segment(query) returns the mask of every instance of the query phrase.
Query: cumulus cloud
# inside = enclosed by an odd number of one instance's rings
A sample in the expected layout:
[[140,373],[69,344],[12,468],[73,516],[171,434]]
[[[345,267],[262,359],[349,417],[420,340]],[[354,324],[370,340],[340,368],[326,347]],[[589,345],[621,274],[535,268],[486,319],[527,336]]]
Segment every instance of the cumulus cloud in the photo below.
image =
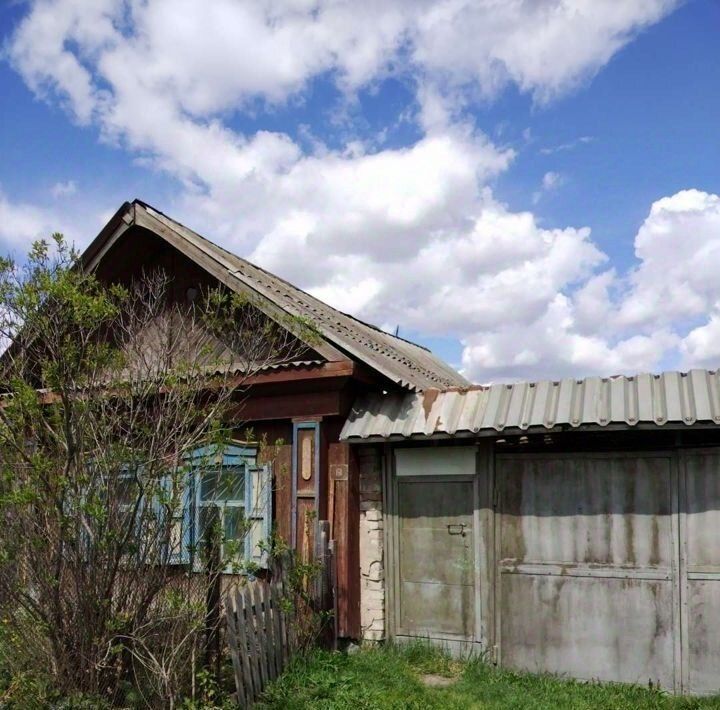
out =
[[654,202],[635,238],[637,265],[624,275],[612,269],[597,271],[574,288],[561,287],[557,296],[546,299],[544,311],[521,328],[514,319],[496,328],[477,332],[464,339],[463,363],[467,371],[479,379],[557,376],[568,373],[600,374],[627,373],[657,369],[664,366],[720,368],[720,213],[720,196],[696,190],[685,190]]
[[30,203],[12,201],[0,191],[0,244],[8,248],[14,249],[20,247],[25,248],[31,241],[42,238],[47,238],[54,232],[63,230],[63,221],[59,216],[52,212]]
[[74,180],[69,180],[65,182],[57,182],[52,186],[50,191],[53,197],[57,199],[74,195],[77,191],[77,186]]
[[[469,377],[480,380],[634,371],[655,368],[673,354],[684,363],[709,363],[720,351],[720,289],[713,284],[712,264],[720,248],[719,197],[691,190],[656,201],[636,238],[637,267],[629,273],[615,273],[585,227],[546,229],[531,212],[514,212],[492,195],[492,178],[510,167],[515,153],[496,145],[461,117],[463,104],[480,96],[490,100],[511,83],[541,103],[573,88],[596,72],[638,32],[667,14],[677,3],[666,0],[544,0],[540,2],[341,2],[256,2],[181,0],[36,0],[9,43],[10,58],[29,86],[41,97],[59,97],[77,121],[98,126],[105,140],[114,141],[180,181],[181,191],[175,209],[192,226],[343,309],[379,323],[395,323],[425,335],[451,335],[463,341],[462,365]],[[418,139],[403,147],[376,149],[377,141],[352,138],[332,149],[315,136],[309,149],[282,132],[259,131],[246,135],[230,128],[226,116],[237,111],[255,113],[305,98],[307,86],[319,76],[331,80],[348,97],[392,74],[408,80],[416,90]],[[557,189],[563,177],[550,171],[543,179],[542,191]],[[682,254],[673,249],[683,239]]]
[[349,0],[291,0],[286,2],[221,0],[154,0],[148,3],[125,0],[36,0],[14,36],[10,51],[16,64],[35,91],[58,90],[68,99],[79,121],[87,121],[108,98],[106,88],[95,80],[94,71],[113,71],[111,65],[123,59],[129,79],[168,97],[176,107],[196,117],[233,108],[257,96],[269,101],[282,101],[303,88],[311,78],[331,71],[342,88],[352,91],[390,71],[418,67],[425,76],[456,85],[474,84],[485,96],[492,96],[511,82],[543,101],[569,89],[598,70],[639,31],[662,18],[679,3],[674,0],[543,0],[531,3],[520,0],[461,0],[439,3],[429,0],[369,0],[360,4]]

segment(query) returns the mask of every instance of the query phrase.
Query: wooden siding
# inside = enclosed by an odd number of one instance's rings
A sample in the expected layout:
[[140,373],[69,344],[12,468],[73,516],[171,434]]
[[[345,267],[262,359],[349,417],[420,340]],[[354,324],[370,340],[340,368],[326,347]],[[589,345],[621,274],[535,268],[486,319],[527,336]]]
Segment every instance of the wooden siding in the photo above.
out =
[[[358,550],[359,488],[357,468],[347,445],[338,443],[339,434],[353,400],[364,390],[388,386],[388,381],[368,366],[341,353],[327,342],[322,347],[306,349],[305,353],[312,361],[290,369],[264,371],[242,380],[232,418],[236,424],[235,439],[267,441],[259,462],[272,464],[273,525],[275,532],[289,544],[294,540],[296,549],[307,556],[314,552],[316,520],[329,519],[337,557],[337,629],[340,636],[358,638],[360,634],[359,609],[359,554]],[[151,229],[136,225],[128,228],[126,224],[118,239],[105,245],[96,254],[97,277],[108,282],[128,284],[144,269],[150,271],[162,270],[170,276],[168,296],[171,302],[184,303],[189,287],[203,291],[223,284],[228,286],[227,273],[214,267],[203,257],[199,263],[183,253],[163,236],[158,236]],[[312,421],[318,422],[320,434],[316,443],[316,459],[310,481],[293,478],[293,422]],[[323,362],[323,355],[334,361]]]

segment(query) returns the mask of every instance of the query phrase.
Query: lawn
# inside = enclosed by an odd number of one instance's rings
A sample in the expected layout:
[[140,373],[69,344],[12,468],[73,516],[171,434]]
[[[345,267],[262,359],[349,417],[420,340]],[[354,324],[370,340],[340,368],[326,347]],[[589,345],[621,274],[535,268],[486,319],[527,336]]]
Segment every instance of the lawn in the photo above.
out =
[[[389,646],[365,649],[352,655],[319,651],[295,660],[287,672],[269,688],[260,707],[292,710],[302,708],[366,710],[377,708],[417,709],[524,708],[536,710],[563,709],[579,710],[587,708],[688,710],[692,708],[720,708],[720,698],[676,698],[656,690],[626,685],[577,682],[499,670],[478,660],[456,661],[422,643],[402,648]],[[422,678],[431,674],[448,684],[443,687],[425,685]]]

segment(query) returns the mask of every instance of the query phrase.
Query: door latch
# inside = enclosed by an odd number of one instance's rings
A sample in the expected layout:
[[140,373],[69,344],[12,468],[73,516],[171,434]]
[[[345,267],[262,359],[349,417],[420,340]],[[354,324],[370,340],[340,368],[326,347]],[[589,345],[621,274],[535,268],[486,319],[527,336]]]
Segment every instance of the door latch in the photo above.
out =
[[463,522],[458,524],[448,524],[447,527],[448,533],[451,535],[460,535],[464,537],[466,535],[465,530],[466,525]]

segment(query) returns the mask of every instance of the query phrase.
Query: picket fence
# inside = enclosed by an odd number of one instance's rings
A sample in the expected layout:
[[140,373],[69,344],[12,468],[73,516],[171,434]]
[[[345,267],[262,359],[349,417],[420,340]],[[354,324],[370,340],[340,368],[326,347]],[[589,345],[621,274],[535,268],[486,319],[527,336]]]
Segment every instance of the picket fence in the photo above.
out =
[[[289,574],[294,559],[291,554],[271,564],[270,581],[259,579],[231,589],[226,596],[225,605],[227,636],[234,671],[237,703],[240,707],[251,708],[268,685],[283,672],[297,647],[295,635],[294,611],[290,603]],[[317,553],[323,564],[321,573],[315,586],[314,595],[318,608],[332,608],[332,589],[334,585],[332,545],[328,539],[328,527],[324,520],[319,522]]]

